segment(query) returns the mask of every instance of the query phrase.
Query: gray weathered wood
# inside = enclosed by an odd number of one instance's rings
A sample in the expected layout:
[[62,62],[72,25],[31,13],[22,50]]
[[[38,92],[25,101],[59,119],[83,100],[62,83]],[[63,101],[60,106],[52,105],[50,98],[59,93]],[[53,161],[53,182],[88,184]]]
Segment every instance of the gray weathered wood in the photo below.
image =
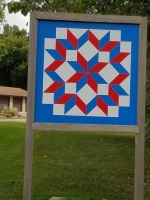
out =
[[113,15],[109,15],[91,14],[86,14],[68,13],[63,13],[57,12],[59,13],[49,12],[42,12],[38,11],[37,13],[36,11],[36,19],[54,20],[60,20],[75,21],[79,21],[96,22],[100,22],[117,23],[124,23],[137,24],[141,24],[142,22],[142,17],[136,16],[129,16]]
[[34,130],[48,130],[65,131],[90,131],[107,132],[111,132],[134,133],[138,133],[139,131],[139,127],[137,126],[123,126],[103,125],[90,125],[72,124],[58,124],[40,123],[33,123],[32,128]]
[[140,42],[139,51],[139,69],[138,88],[138,117],[137,121],[139,126],[139,134],[136,135],[135,144],[135,187],[134,200],[144,200],[144,149],[145,129],[145,93],[146,73],[146,53],[147,33],[147,18],[143,18],[143,22],[141,26],[140,27],[140,39],[139,44]]
[[28,73],[28,85],[27,112],[26,132],[26,138],[25,155],[25,159],[24,178],[24,184],[23,199],[26,200],[31,200],[31,194],[32,174],[32,164],[33,144],[33,136],[32,125],[34,117],[34,95],[35,81],[35,77],[36,53],[36,35],[37,23],[35,23],[35,13],[31,13],[30,22],[30,30],[29,51],[29,57],[28,64],[29,68]]

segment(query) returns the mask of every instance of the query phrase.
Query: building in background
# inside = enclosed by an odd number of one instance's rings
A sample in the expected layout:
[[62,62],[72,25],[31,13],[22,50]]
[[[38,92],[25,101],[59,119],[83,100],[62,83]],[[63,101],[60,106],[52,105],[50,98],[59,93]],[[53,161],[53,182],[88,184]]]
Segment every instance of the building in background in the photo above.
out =
[[27,101],[27,91],[19,88],[9,87],[0,86],[0,111],[4,109],[4,107],[8,107],[13,108],[13,107],[17,108],[19,112],[21,112],[25,114],[26,113]]

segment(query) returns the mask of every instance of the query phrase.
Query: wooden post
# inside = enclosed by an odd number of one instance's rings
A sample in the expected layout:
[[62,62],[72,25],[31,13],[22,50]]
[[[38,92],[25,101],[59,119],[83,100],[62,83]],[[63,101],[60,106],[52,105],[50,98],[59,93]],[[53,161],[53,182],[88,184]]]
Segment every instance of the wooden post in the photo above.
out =
[[27,107],[27,115],[26,134],[26,138],[25,155],[25,159],[24,178],[24,183],[23,200],[31,200],[31,195],[32,175],[32,167],[33,147],[33,137],[32,124],[34,120],[34,95],[35,89],[34,91],[35,85],[35,73],[36,59],[35,61],[36,55],[36,38],[35,34],[37,26],[37,22],[35,20],[35,13],[33,12],[31,13],[30,22],[30,30],[32,29],[31,33],[30,31],[29,50],[29,59],[28,64],[29,62],[28,79],[28,95],[27,102],[28,100]]
[[139,70],[138,89],[138,111],[137,115],[138,119],[137,120],[139,127],[139,132],[135,137],[135,187],[134,200],[144,200],[144,157],[145,129],[145,93],[146,73],[146,53],[147,33],[147,18],[144,18],[143,16],[143,22],[141,26],[140,27],[140,32],[139,51]]

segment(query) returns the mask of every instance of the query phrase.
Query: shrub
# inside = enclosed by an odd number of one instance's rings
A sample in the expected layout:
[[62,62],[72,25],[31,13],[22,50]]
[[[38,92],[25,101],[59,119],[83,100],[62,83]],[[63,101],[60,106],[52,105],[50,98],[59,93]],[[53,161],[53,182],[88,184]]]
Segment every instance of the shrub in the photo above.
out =
[[13,107],[15,108],[11,108],[10,107],[9,112],[12,116],[13,117],[18,116],[18,112],[17,108]]
[[5,118],[12,118],[12,115],[8,112],[7,111],[4,115]]
[[3,114],[5,118],[11,118],[17,116],[18,116],[18,112],[17,108],[13,107],[15,108],[9,108],[4,110],[4,114]]

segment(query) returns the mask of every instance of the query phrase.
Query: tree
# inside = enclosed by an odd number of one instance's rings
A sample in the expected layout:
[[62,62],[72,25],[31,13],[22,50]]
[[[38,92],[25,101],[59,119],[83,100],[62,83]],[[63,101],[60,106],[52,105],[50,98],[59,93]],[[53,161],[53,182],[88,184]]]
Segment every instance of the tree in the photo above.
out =
[[82,13],[86,13],[87,10],[88,12],[88,5],[89,7],[91,3],[95,4],[96,0],[58,0],[33,0],[35,1],[29,0],[30,1],[23,0],[19,0],[21,1],[12,1],[9,3],[7,5],[10,13],[14,12],[15,13],[19,11],[24,15],[26,15],[31,11],[50,11],[55,12],[53,11],[62,12]]
[[0,0],[0,24],[3,23],[5,18],[4,13],[4,5],[5,1],[4,0]]
[[77,13],[91,13],[112,14],[119,14],[140,15],[145,15],[147,12],[149,15],[150,9],[149,0],[120,0],[62,0],[33,0],[35,1],[30,0],[26,1],[27,0],[21,0],[17,1],[12,1],[9,3],[7,5],[10,13],[13,12],[17,13],[15,12],[21,11],[23,15],[27,15],[28,12],[37,10],[40,11],[55,11],[60,12],[60,11]]
[[4,26],[4,30],[2,34],[0,36],[0,85],[7,86],[22,87],[20,88],[26,89],[27,87],[27,71],[28,67],[27,67],[28,47],[28,36],[26,30],[22,29],[21,31],[17,26],[10,26],[7,24],[5,25]]

